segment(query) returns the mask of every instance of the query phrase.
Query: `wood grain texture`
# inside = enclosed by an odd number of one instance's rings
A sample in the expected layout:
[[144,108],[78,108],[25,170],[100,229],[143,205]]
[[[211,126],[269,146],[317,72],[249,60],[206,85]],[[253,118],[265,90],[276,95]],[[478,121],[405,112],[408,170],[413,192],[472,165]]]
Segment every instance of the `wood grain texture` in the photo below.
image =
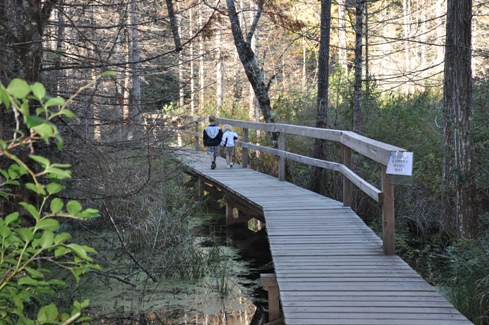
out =
[[239,166],[229,169],[225,169],[225,161],[218,157],[216,170],[210,170],[210,158],[203,153],[186,152],[179,157],[189,168],[189,173],[200,178],[232,196],[234,200],[241,199],[243,205],[247,202],[263,214],[274,264],[284,320],[286,325],[345,324],[368,325],[429,325],[472,324],[449,303],[437,290],[422,279],[410,266],[397,256],[384,255],[382,241],[352,210],[341,203],[264,174]]

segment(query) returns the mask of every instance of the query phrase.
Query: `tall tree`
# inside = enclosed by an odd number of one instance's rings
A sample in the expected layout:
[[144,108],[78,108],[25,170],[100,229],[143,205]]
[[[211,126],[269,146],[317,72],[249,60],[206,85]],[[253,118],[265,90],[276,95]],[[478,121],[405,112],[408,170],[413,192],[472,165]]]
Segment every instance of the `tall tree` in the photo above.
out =
[[235,45],[240,59],[248,79],[252,87],[259,104],[263,116],[266,123],[274,123],[274,118],[272,112],[268,90],[270,85],[265,84],[264,75],[263,71],[259,68],[258,61],[251,47],[251,41],[261,15],[263,7],[263,1],[259,1],[257,5],[257,11],[245,40],[238,15],[235,7],[234,0],[226,0],[231,27]]
[[[327,111],[328,106],[329,74],[330,31],[331,27],[331,0],[321,0],[321,13],[320,46],[318,76],[318,91],[317,102],[316,127],[323,128],[327,127],[328,122]],[[313,167],[310,176],[310,187],[312,191],[320,192],[323,179],[324,169],[317,167]],[[326,141],[321,139],[315,139],[313,156],[315,158],[324,160],[326,157]]]
[[363,26],[364,0],[356,0],[355,7],[356,18],[355,27],[355,56],[354,79],[354,96],[353,103],[354,101],[353,116],[353,131],[359,133],[361,125],[362,105],[362,72],[363,58],[362,54],[363,44]]
[[472,140],[472,84],[471,51],[472,0],[447,0],[447,7],[445,56],[444,91],[443,101],[445,118],[443,131],[444,161],[443,169],[445,221],[456,233],[459,238],[473,236],[476,224],[476,218],[474,208],[475,187],[474,170],[475,172],[474,150]]

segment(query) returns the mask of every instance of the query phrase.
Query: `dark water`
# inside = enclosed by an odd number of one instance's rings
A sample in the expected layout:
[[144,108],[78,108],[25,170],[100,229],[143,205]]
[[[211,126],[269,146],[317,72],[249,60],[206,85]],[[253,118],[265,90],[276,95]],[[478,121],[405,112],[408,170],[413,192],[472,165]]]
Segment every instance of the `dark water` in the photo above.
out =
[[236,260],[244,262],[247,266],[240,274],[237,278],[239,284],[249,297],[255,308],[252,319],[247,324],[257,324],[264,323],[267,318],[266,312],[268,308],[267,293],[260,285],[260,274],[274,272],[271,254],[264,224],[254,220],[249,223],[229,225],[225,225],[225,210],[211,207],[209,211],[217,216],[210,221],[201,226],[200,231],[204,233],[213,233],[218,242],[211,243],[235,249],[237,253]]

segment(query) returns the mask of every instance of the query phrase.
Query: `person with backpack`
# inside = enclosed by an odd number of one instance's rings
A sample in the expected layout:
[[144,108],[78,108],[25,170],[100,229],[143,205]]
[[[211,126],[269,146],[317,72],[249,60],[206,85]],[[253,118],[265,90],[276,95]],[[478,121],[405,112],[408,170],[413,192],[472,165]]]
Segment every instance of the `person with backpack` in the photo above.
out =
[[234,163],[232,159],[232,156],[233,150],[235,146],[235,141],[238,137],[237,133],[233,132],[231,127],[228,123],[223,126],[224,133],[220,144],[224,149],[224,151],[226,159],[226,164],[227,164],[226,168],[232,168]]
[[219,145],[222,139],[223,133],[219,126],[217,125],[215,116],[211,115],[208,119],[209,123],[204,129],[203,134],[203,142],[205,147],[207,147],[207,153],[211,158],[211,169],[216,169],[216,158],[219,154]]

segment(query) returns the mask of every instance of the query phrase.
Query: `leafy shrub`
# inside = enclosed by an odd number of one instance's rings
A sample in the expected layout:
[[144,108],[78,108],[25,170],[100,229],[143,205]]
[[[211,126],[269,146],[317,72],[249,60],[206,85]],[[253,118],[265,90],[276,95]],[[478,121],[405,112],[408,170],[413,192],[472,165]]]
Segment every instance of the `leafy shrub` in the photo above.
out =
[[470,239],[460,240],[452,246],[448,248],[447,252],[450,259],[450,264],[446,282],[444,285],[444,291],[452,304],[459,310],[476,324],[488,324],[489,308],[489,242],[488,238],[483,238],[478,240]]
[[[61,150],[63,143],[57,128],[52,120],[61,116],[73,118],[74,114],[66,108],[68,102],[61,98],[48,98],[43,84],[37,83],[30,85],[19,79],[14,79],[6,89],[2,84],[0,90],[0,102],[14,117],[16,126],[9,140],[0,140],[0,196],[5,200],[4,205],[11,204],[14,208],[12,212],[2,216],[0,220],[0,324],[44,324],[82,322],[86,321],[87,317],[81,317],[81,310],[89,305],[87,300],[81,303],[75,301],[71,313],[60,313],[54,303],[42,306],[45,296],[54,294],[54,287],[66,284],[60,279],[48,279],[47,275],[55,268],[69,270],[77,280],[91,268],[97,268],[88,254],[96,252],[90,247],[80,245],[70,241],[71,235],[60,230],[59,218],[67,218],[84,220],[98,216],[98,211],[90,208],[84,210],[79,202],[73,200],[65,202],[57,196],[64,188],[62,181],[70,177],[71,172],[67,164],[53,163],[45,157],[34,154],[36,142],[43,141],[49,143],[54,140]],[[37,203],[22,201],[16,207],[14,200],[20,190],[27,190],[36,197]],[[31,105],[32,101],[39,105],[33,114]]]

